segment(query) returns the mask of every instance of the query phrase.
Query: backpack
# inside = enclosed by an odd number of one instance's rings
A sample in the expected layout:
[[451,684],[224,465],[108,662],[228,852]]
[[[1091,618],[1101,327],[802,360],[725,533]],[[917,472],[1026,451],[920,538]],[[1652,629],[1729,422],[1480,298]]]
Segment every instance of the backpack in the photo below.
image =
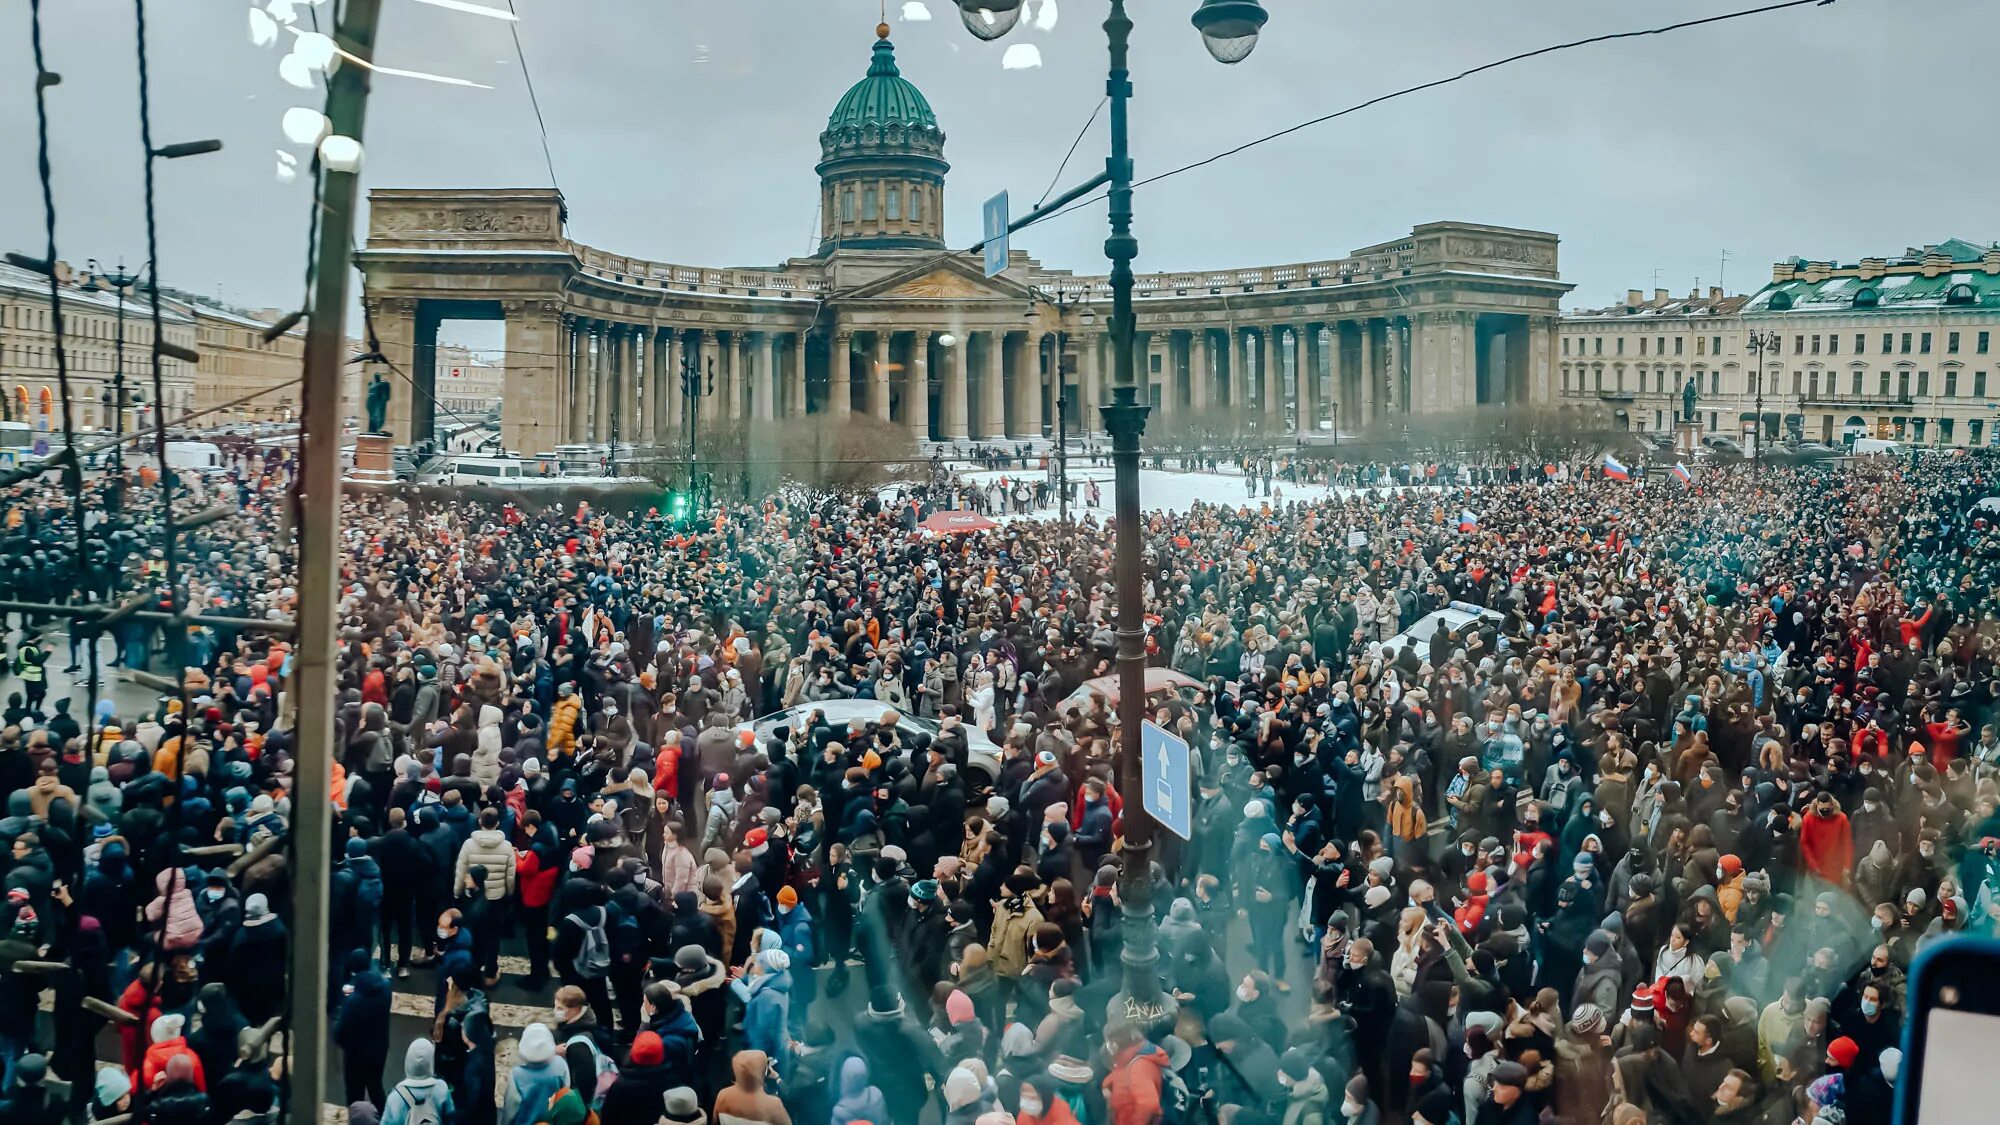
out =
[[638,917],[628,910],[619,909],[614,912],[609,931],[610,951],[620,965],[631,965],[645,958],[647,942]]
[[383,884],[380,878],[371,879],[357,878],[355,885],[355,904],[359,910],[372,913],[379,911],[383,897]]
[[579,1044],[590,1053],[594,1061],[595,1082],[593,1088],[592,1106],[601,1105],[604,1096],[619,1076],[619,1072],[615,1063],[588,1034],[575,1036],[564,1044],[564,1054],[566,1062],[569,1047]]
[[407,1087],[399,1084],[396,1091],[410,1107],[405,1117],[405,1125],[443,1125],[435,1089],[437,1083],[435,1079],[424,1088],[429,1096],[420,1101],[412,1097]]
[[575,968],[578,974],[587,979],[600,979],[606,975],[612,962],[611,948],[605,926],[606,912],[602,906],[596,908],[596,920],[587,922],[580,912],[570,914],[567,918],[582,929],[581,941],[575,960]]
[[[565,1086],[551,1095],[546,1103],[543,1113],[538,1116],[537,1121],[547,1122],[553,1120],[553,1112],[556,1106],[564,1096],[572,1092],[570,1088]],[[586,1103],[583,1125],[599,1125],[599,1118],[594,1108]]]

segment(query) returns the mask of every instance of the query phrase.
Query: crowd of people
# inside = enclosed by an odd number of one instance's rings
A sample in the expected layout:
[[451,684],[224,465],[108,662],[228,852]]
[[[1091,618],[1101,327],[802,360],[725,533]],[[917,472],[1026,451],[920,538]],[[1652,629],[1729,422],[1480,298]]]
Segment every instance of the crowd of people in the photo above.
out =
[[[378,1125],[652,1125],[657,1122],[999,1125],[1385,1125],[1776,1125],[1887,1121],[1911,955],[1941,934],[1994,932],[2000,916],[2000,739],[1993,728],[1997,534],[1974,505],[1992,489],[1996,461],[1979,452],[1822,465],[1710,467],[1690,483],[1607,479],[1589,466],[1473,473],[1447,466],[1323,470],[1325,479],[1376,482],[1323,500],[1150,512],[1144,526],[1148,659],[1193,683],[1148,699],[1153,717],[1193,747],[1194,832],[1164,841],[1143,877],[1157,924],[1158,1018],[1110,1004],[1125,982],[1121,797],[1114,707],[1078,687],[1114,670],[1112,531],[1099,513],[938,537],[917,528],[952,485],[800,506],[778,496],[673,520],[655,509],[350,496],[342,536],[333,865],[301,873],[286,850],[297,750],[283,634],[209,623],[115,646],[138,661],[161,641],[183,685],[140,708],[12,689],[0,742],[6,901],[0,919],[0,1102],[38,1123],[74,1113],[179,1125],[270,1120],[277,1112],[293,882],[323,879],[332,898],[328,1019],[351,1123]],[[241,515],[187,533],[175,561],[187,601],[229,620],[282,617],[296,606],[283,465],[235,469]],[[164,588],[142,489],[109,521],[100,481],[84,500],[89,535],[130,534],[99,590],[40,582],[49,601]],[[0,553],[19,561],[75,541],[71,500],[48,481],[0,493]],[[1411,642],[1403,631],[1449,606],[1466,622]],[[15,652],[59,620],[18,614]]]

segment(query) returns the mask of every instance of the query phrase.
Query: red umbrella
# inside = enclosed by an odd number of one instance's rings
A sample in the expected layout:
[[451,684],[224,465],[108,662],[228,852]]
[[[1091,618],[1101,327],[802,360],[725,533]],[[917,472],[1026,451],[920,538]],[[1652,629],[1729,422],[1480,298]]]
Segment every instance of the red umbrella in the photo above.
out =
[[969,510],[950,510],[936,513],[922,522],[919,527],[925,530],[942,534],[962,534],[992,529],[999,526],[996,522]]

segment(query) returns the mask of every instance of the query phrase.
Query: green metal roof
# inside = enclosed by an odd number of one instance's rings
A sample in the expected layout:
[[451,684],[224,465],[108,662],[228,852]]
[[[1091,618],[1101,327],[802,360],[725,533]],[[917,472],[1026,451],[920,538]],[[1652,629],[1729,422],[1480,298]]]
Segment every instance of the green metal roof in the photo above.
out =
[[868,126],[898,125],[936,129],[939,123],[927,100],[914,84],[900,76],[892,43],[884,36],[876,42],[867,76],[850,88],[837,104],[829,117],[827,128],[831,131]]
[[1745,307],[1744,313],[1880,311],[1957,307],[2000,312],[2000,275],[1989,274],[1980,268],[1942,271],[1932,278],[1918,273],[1897,273],[1865,280],[1857,277],[1834,277],[1815,282],[1791,281],[1774,283],[1757,293]]

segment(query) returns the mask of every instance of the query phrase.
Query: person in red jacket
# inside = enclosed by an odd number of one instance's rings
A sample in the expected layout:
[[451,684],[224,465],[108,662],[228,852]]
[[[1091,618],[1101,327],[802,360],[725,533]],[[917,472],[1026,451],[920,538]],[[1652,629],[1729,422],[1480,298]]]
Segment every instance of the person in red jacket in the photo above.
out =
[[1468,874],[1465,881],[1468,894],[1464,903],[1456,908],[1453,917],[1459,932],[1469,939],[1475,935],[1485,915],[1488,905],[1489,880],[1485,870],[1475,870]]
[[1837,799],[1829,792],[1820,792],[1803,818],[1800,830],[1800,859],[1805,870],[1832,885],[1845,886],[1854,862],[1852,832],[1848,817],[1840,808]]
[[1137,1026],[1121,1021],[1106,1029],[1105,1040],[1112,1053],[1112,1061],[1102,1086],[1111,1125],[1156,1125],[1162,1117],[1162,1087],[1168,1063],[1166,1052],[1144,1039]]
[[150,1027],[150,1043],[144,1053],[138,1077],[138,1088],[149,1091],[155,1088],[167,1068],[168,1061],[177,1056],[186,1056],[192,1064],[192,1081],[197,1089],[206,1091],[205,1077],[199,1056],[194,1053],[184,1035],[185,1017],[176,1013],[166,1013],[155,1018]]
[[545,987],[549,977],[548,911],[564,866],[552,834],[538,812],[530,810],[521,819],[520,833],[524,842],[516,853],[516,872],[517,916],[527,944],[529,967],[524,983],[532,992]]

